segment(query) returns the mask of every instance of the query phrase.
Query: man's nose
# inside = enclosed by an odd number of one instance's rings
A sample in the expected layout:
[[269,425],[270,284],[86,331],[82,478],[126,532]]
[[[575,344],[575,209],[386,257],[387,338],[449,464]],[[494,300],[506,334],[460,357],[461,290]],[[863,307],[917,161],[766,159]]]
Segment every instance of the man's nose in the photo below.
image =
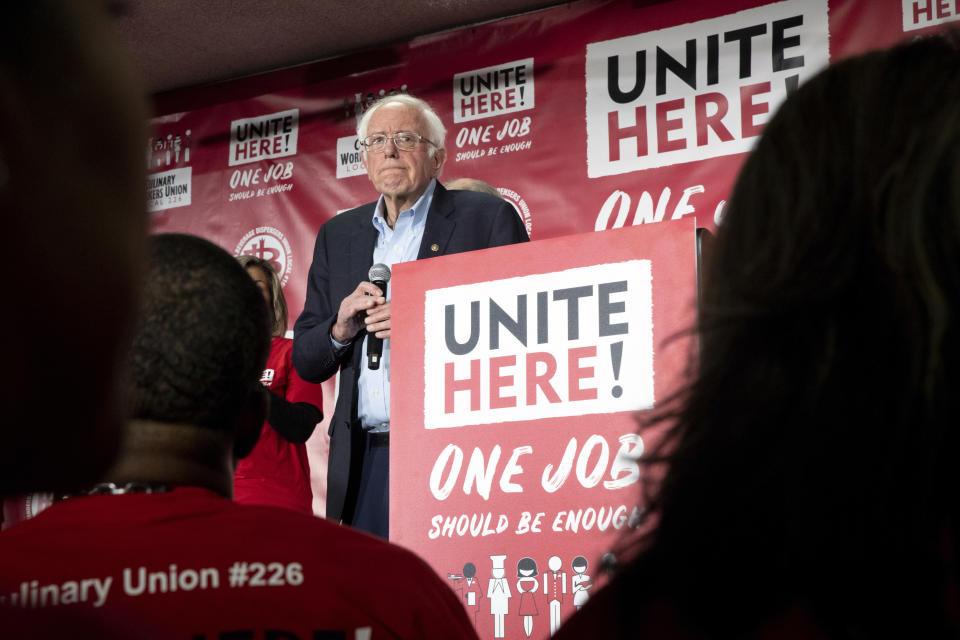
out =
[[395,138],[388,138],[387,142],[384,146],[384,153],[385,157],[397,157],[399,154],[399,150],[397,146]]

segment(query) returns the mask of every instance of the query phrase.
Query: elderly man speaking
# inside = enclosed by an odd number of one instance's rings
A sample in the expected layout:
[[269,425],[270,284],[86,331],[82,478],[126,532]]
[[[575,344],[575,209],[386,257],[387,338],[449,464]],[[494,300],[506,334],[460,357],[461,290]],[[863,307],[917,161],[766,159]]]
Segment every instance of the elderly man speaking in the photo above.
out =
[[[339,393],[331,423],[326,516],[383,537],[388,535],[390,400],[390,286],[385,292],[368,280],[369,267],[378,263],[389,267],[396,263],[528,241],[522,220],[508,203],[487,194],[465,191],[449,191],[437,182],[446,158],[444,125],[428,103],[404,93],[387,97],[372,105],[361,117],[357,131],[370,180],[380,195],[378,200],[343,213],[326,222],[319,230],[309,275],[305,305],[294,329],[293,363],[300,376],[311,382],[324,381],[340,371]],[[379,368],[369,366],[367,352],[373,335],[384,340]]]

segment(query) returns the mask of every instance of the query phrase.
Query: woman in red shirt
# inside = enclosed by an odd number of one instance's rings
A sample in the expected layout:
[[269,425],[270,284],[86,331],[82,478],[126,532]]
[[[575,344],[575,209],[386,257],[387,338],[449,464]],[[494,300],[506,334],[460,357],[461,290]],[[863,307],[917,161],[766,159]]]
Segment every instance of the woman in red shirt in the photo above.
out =
[[291,362],[292,339],[284,337],[288,321],[286,304],[279,277],[269,262],[253,256],[244,255],[237,257],[261,291],[273,318],[273,337],[266,367],[260,381],[271,393],[270,411],[256,446],[250,455],[239,462],[234,479],[234,500],[239,503],[278,506],[313,514],[309,464],[305,443],[322,417],[322,385],[305,382],[298,376]]

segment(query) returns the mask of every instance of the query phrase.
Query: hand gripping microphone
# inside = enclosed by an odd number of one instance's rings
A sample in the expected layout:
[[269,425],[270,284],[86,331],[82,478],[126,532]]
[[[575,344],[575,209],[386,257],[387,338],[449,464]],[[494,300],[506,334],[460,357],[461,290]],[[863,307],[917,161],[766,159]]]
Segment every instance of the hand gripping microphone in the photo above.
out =
[[[367,356],[368,368],[372,370],[379,370],[382,353],[383,339],[378,337],[374,333],[369,333],[367,339]],[[391,274],[390,268],[380,262],[372,266],[368,272],[368,278],[371,283],[381,289],[385,298],[387,291],[387,284],[390,280]]]

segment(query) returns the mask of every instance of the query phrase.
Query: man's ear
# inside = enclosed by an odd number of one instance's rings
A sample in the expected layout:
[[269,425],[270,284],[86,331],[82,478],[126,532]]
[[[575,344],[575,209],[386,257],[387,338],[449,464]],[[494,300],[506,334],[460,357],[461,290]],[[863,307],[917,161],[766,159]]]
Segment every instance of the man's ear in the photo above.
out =
[[438,177],[440,174],[444,164],[446,157],[446,149],[437,149],[432,157],[435,163],[435,168],[434,172],[433,177]]
[[234,458],[237,462],[251,453],[258,440],[268,413],[270,400],[269,393],[260,383],[256,383],[254,388],[249,391],[245,402],[244,410],[239,417],[234,443]]

